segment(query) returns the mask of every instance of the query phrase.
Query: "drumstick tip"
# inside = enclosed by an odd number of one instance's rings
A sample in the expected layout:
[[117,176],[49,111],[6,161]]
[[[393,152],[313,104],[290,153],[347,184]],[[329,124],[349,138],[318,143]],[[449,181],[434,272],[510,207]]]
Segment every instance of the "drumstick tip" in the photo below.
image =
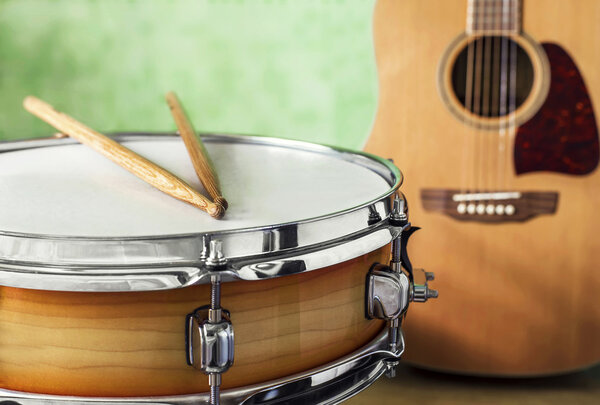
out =
[[226,210],[228,209],[228,202],[224,199],[226,198],[220,197],[216,197],[215,200],[215,204],[222,206],[223,209]]
[[29,112],[35,115],[41,109],[48,109],[55,110],[51,105],[40,99],[34,96],[30,95],[24,98],[23,103],[23,107]]
[[176,103],[178,103],[178,99],[176,95],[173,91],[170,91],[166,93],[165,98],[168,105],[171,110],[173,110],[175,107],[176,109]]
[[32,105],[33,105],[39,101],[41,101],[39,99],[33,96],[29,95],[30,96],[26,96],[23,101],[23,107],[27,110],[29,111]]
[[220,219],[224,216],[225,212],[225,208],[220,204],[216,203],[207,208],[207,212],[214,218],[216,219]]

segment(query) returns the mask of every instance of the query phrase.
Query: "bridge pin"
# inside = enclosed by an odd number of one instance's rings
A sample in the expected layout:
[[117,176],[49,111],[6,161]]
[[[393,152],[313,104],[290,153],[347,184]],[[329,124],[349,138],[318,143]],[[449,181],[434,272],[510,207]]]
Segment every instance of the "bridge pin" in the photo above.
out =
[[478,204],[476,208],[477,214],[482,215],[485,213],[485,205],[481,203],[479,204]]
[[495,211],[497,215],[503,215],[504,213],[504,206],[503,204],[499,204],[495,206]]
[[475,204],[468,204],[467,209],[468,214],[474,214],[476,210]]
[[505,206],[505,213],[510,216],[514,214],[516,210],[514,206],[515,205],[509,204]]
[[488,204],[486,207],[486,213],[489,215],[493,215],[495,212],[495,208],[493,204]]
[[457,207],[457,212],[460,214],[465,214],[467,210],[467,207],[465,203],[459,203]]

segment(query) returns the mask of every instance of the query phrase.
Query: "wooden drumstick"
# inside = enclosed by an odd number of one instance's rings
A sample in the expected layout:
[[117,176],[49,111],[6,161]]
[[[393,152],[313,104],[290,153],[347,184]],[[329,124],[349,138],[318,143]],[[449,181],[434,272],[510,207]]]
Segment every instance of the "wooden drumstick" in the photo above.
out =
[[171,196],[195,206],[207,212],[215,218],[221,218],[224,213],[223,207],[212,202],[175,175],[160,167],[104,135],[89,128],[66,114],[56,111],[52,106],[37,98],[30,96],[25,98],[23,104],[26,110],[51,125],[58,130],[64,133],[95,150],[161,191]]
[[222,205],[224,209],[227,209],[228,203],[223,197],[220,189],[219,182],[214,166],[199,135],[195,131],[178,98],[174,92],[169,92],[166,96],[166,100],[169,106],[177,127],[187,149],[198,177],[216,204]]

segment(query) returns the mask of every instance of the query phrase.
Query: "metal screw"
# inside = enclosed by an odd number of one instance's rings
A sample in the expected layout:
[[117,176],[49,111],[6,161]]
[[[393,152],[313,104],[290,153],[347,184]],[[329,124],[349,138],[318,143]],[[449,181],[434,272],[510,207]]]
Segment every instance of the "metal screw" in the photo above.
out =
[[[210,306],[208,313],[209,323],[218,323],[222,321],[221,294],[221,278],[219,274],[211,276],[211,291]],[[216,267],[224,265],[226,261],[222,251],[222,242],[217,240],[210,242],[209,256],[206,261],[206,265],[210,267]],[[210,405],[220,405],[220,394],[221,376],[218,372],[209,374],[210,396]]]
[[369,211],[368,224],[371,225],[377,223],[381,221],[381,217],[373,204],[368,207]]
[[220,405],[220,391],[221,379],[221,375],[217,373],[209,374],[210,396],[210,405]]
[[396,376],[396,368],[399,363],[398,361],[394,360],[385,360],[386,371],[385,372],[386,377],[391,378],[397,377]]
[[220,308],[221,296],[221,283],[220,276],[216,275],[215,276],[211,276],[211,309],[218,309]]
[[396,319],[391,320],[388,327],[389,329],[388,335],[389,337],[389,350],[395,353],[397,351],[398,345],[398,340],[400,324],[400,320],[398,318],[394,318]]
[[391,266],[394,271],[400,271],[399,264],[400,266],[401,260],[401,245],[400,241],[401,237],[401,233],[397,238],[392,241],[392,251]]
[[224,265],[227,261],[223,253],[222,245],[222,241],[217,240],[210,241],[209,253],[208,257],[206,261],[206,265],[214,267]]
[[406,202],[404,196],[400,193],[396,195],[396,196],[393,202],[393,206],[391,215],[390,219],[397,221],[407,221],[408,219],[406,212]]
[[210,237],[206,235],[205,234],[202,238],[202,251],[200,256],[200,260],[205,261],[207,260],[209,249],[210,251]]

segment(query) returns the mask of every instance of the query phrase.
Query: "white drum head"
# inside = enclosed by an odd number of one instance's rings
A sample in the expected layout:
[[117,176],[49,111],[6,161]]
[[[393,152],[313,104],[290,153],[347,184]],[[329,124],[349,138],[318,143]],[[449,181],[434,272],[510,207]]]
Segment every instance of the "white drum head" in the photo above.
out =
[[[390,187],[384,179],[365,167],[340,159],[336,156],[259,144],[207,143],[206,147],[212,159],[221,182],[222,191],[230,205],[223,220],[216,220],[201,210],[164,194],[89,148],[80,144],[26,150],[0,154],[0,230],[31,234],[96,237],[158,236],[219,231],[286,223],[332,214],[374,199],[386,192]],[[197,177],[181,138],[160,139],[123,143],[127,147],[170,171],[207,196]]]

